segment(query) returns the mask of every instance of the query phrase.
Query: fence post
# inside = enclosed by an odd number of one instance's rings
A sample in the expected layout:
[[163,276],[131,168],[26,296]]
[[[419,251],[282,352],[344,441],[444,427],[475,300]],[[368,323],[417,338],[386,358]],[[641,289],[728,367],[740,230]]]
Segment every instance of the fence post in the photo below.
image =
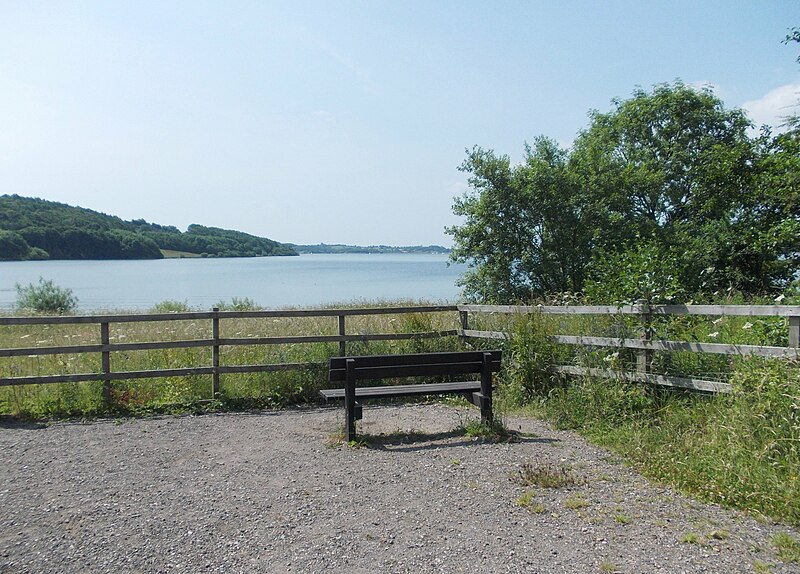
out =
[[788,318],[789,330],[789,347],[796,348],[800,347],[800,316],[791,316]]
[[220,351],[219,340],[220,336],[219,315],[219,308],[215,306],[212,310],[212,337],[213,341],[212,350],[212,366],[213,370],[212,375],[212,398],[216,398],[219,393],[219,379]]
[[467,331],[469,328],[469,315],[467,311],[459,311],[459,315],[462,332],[462,336],[464,336],[463,331]]
[[109,375],[111,371],[110,364],[110,352],[109,348],[110,342],[110,329],[109,322],[101,322],[101,333],[100,331],[102,349],[101,354],[101,369],[104,376],[103,385],[103,399],[106,407],[110,407],[112,402],[111,385],[111,380]]
[[[338,333],[340,337],[344,337],[346,332],[345,325],[345,315],[338,315]],[[339,340],[339,356],[342,357],[346,356],[346,340]]]
[[[640,339],[647,341],[652,340],[652,310],[648,302],[640,299],[636,302],[639,308],[639,317],[642,329]],[[651,372],[653,353],[652,349],[642,349],[637,352],[637,372],[646,374]]]

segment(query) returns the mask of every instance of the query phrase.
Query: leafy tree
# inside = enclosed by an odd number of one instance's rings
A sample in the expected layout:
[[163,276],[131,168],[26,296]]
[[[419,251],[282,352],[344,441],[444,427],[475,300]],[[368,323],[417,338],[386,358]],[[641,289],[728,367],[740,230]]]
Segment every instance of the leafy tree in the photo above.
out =
[[15,232],[0,230],[0,260],[23,260],[28,258],[31,250],[30,246],[21,235]]
[[508,157],[475,147],[459,169],[470,174],[469,183],[473,189],[455,200],[453,212],[465,218],[465,223],[446,229],[454,238],[455,246],[451,254],[452,260],[471,264],[461,281],[468,299],[495,302],[525,300],[551,292],[580,289],[588,259],[586,223],[589,214],[567,168],[567,153],[548,138],[537,138],[532,146],[526,146],[525,163],[512,168]]
[[[728,110],[711,91],[694,89],[679,83],[657,86],[650,92],[637,89],[629,100],[615,100],[609,113],[591,112],[591,125],[578,136],[571,151],[559,150],[552,141],[538,137],[521,165],[511,166],[508,158],[480,148],[473,149],[460,169],[469,173],[471,190],[454,202],[454,212],[464,218],[464,224],[447,229],[454,237],[453,259],[472,265],[463,279],[466,297],[491,302],[526,300],[567,290],[580,291],[591,276],[593,297],[628,297],[637,290],[647,299],[675,291],[676,284],[688,296],[705,297],[726,288],[753,294],[783,289],[799,268],[798,245],[800,230],[797,203],[798,152],[796,130],[774,138],[767,133],[756,139],[748,137],[749,121],[740,110]],[[634,290],[629,282],[618,289],[598,290],[599,281],[608,280],[615,265],[645,282]],[[661,265],[660,279],[651,275]]]
[[653,241],[641,241],[622,251],[607,253],[599,253],[594,257],[591,273],[583,287],[588,300],[610,304],[629,304],[642,300],[652,304],[673,302],[683,294],[683,289],[673,272],[678,264],[670,254],[664,253],[663,246]]
[[[787,44],[790,42],[796,42],[800,43],[800,28],[796,28],[789,29],[789,34],[787,34],[783,42]],[[797,57],[797,62],[800,63],[800,56]]]
[[676,259],[677,268],[673,270],[689,293],[708,292],[725,287],[752,287],[730,283],[735,277],[751,277],[753,273],[751,262],[730,257],[729,243],[740,227],[734,224],[743,201],[752,196],[754,165],[758,156],[756,143],[746,134],[750,123],[740,110],[726,110],[721,101],[708,90],[699,91],[676,82],[676,85],[657,85],[651,93],[636,89],[631,99],[614,102],[614,109],[606,114],[593,112],[591,126],[576,139],[571,165],[589,202],[597,207],[602,216],[596,229],[595,246],[607,251],[619,250],[621,245],[642,240],[653,240]]

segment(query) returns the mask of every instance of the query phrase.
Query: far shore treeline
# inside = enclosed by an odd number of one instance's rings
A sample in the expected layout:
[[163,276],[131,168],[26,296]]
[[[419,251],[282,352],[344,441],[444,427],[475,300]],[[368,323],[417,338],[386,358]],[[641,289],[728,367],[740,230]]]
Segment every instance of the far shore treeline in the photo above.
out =
[[237,231],[191,224],[185,233],[173,226],[166,226],[148,222],[143,219],[128,221],[88,209],[45,200],[14,195],[1,195],[0,200],[0,261],[111,259],[158,259],[166,257],[252,257],[309,254],[348,254],[357,253],[388,254],[405,253],[446,254],[451,250],[438,245],[393,246],[381,245],[364,246],[337,244],[300,245],[289,243],[283,243]]
[[69,260],[90,259],[160,259],[167,253],[212,257],[245,257],[291,255],[299,254],[291,247],[272,240],[236,231],[191,224],[185,233],[173,226],[163,226],[140,219],[128,221],[91,210],[36,198],[29,198],[16,195],[2,195],[0,199],[0,260],[65,259]]

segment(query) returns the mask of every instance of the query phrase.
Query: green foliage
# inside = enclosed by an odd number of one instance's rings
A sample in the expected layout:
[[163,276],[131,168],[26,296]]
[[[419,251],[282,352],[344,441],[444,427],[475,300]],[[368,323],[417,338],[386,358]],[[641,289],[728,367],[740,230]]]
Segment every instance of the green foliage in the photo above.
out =
[[[790,29],[784,40],[784,43],[796,42],[800,43],[800,28],[795,27]],[[797,57],[797,62],[800,63],[800,56]]]
[[491,151],[473,147],[460,169],[470,174],[469,181],[472,191],[455,200],[453,212],[465,218],[465,224],[448,228],[456,243],[450,257],[455,261],[469,263],[471,267],[462,279],[465,297],[470,300],[495,303],[525,300],[548,293],[580,289],[589,255],[583,248],[590,239],[591,227],[586,226],[592,212],[586,210],[579,192],[567,168],[567,153],[547,138],[537,138],[532,146],[526,147],[526,159],[523,165],[512,168],[508,156],[497,156]]
[[245,257],[275,255],[297,255],[291,247],[263,238],[236,231],[193,225],[184,233],[172,226],[162,226],[141,220],[127,221],[90,210],[44,200],[13,195],[0,196],[0,259],[155,259],[162,258],[161,249],[181,251],[220,257]]
[[541,405],[540,410],[559,427],[577,429],[595,441],[625,456],[646,475],[676,485],[679,489],[706,500],[778,518],[794,524],[800,524],[800,513],[796,501],[800,493],[800,483],[797,479],[800,462],[800,378],[796,368],[782,361],[751,359],[739,359],[731,378],[735,393],[708,397],[606,380],[585,379],[552,392]]
[[0,260],[25,260],[29,258],[31,249],[25,239],[17,233],[0,229]]
[[23,286],[16,284],[17,295],[16,308],[22,312],[30,312],[56,314],[63,314],[73,312],[77,306],[78,300],[73,294],[71,289],[62,288],[54,284],[53,280],[45,280],[40,277],[37,284],[30,284]]
[[152,306],[149,310],[150,313],[177,313],[190,312],[194,310],[189,306],[187,301],[169,300],[164,300]]
[[571,469],[563,465],[541,464],[524,463],[517,473],[517,480],[523,487],[536,486],[541,488],[556,489],[574,486],[581,482]]
[[773,538],[773,543],[781,560],[787,562],[800,564],[800,542],[789,534],[783,533],[778,533]]
[[472,438],[478,438],[489,441],[495,442],[506,441],[504,442],[512,441],[516,436],[508,430],[498,416],[490,424],[484,423],[478,420],[474,420],[467,423],[464,427],[463,431],[465,436]]
[[[590,126],[579,135],[570,151],[561,150],[547,138],[538,138],[521,165],[512,167],[508,158],[477,147],[470,151],[461,169],[469,174],[470,191],[454,202],[453,211],[465,221],[448,229],[455,243],[451,258],[471,265],[462,280],[467,298],[488,303],[511,303],[547,297],[556,292],[590,289],[594,297],[628,300],[634,295],[657,299],[683,292],[688,297],[707,299],[733,289],[749,294],[781,292],[800,268],[800,204],[797,200],[800,171],[800,127],[796,122],[787,134],[751,138],[748,134],[749,121],[740,110],[728,110],[711,91],[699,91],[680,83],[656,86],[651,92],[637,89],[629,100],[617,100],[609,113],[592,112]],[[621,274],[611,272],[614,264],[621,264],[625,275],[603,291],[602,282]]]
[[516,316],[508,332],[508,337],[504,344],[505,368],[502,374],[504,383],[503,388],[504,398],[510,399],[512,404],[521,405],[546,395],[561,384],[560,378],[549,369],[552,365],[566,362],[566,350],[553,342],[551,337],[556,333],[553,327],[543,315],[533,315]]
[[250,311],[263,309],[251,299],[246,297],[242,298],[233,297],[230,302],[221,301],[213,306],[217,308],[221,311]]
[[591,277],[586,281],[584,291],[587,301],[596,304],[631,304],[640,299],[652,304],[673,302],[683,292],[677,274],[679,268],[677,260],[674,256],[663,253],[663,247],[651,240],[636,244],[627,250],[608,253],[600,251],[593,257]]

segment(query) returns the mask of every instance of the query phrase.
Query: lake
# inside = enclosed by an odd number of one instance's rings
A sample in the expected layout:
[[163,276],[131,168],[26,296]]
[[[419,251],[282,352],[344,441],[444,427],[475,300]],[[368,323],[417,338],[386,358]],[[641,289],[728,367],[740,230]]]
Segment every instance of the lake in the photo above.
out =
[[164,300],[177,300],[202,310],[209,309],[219,302],[246,297],[266,308],[293,306],[305,307],[364,301],[423,300],[436,303],[457,302],[460,290],[455,283],[467,266],[456,264],[447,266],[448,256],[435,254],[311,254],[294,257],[141,260],[137,261],[46,261],[0,262],[0,309],[10,310],[16,301],[15,284],[37,283],[40,277],[54,281],[57,286],[71,289],[79,301],[79,312],[103,310],[145,310]]

